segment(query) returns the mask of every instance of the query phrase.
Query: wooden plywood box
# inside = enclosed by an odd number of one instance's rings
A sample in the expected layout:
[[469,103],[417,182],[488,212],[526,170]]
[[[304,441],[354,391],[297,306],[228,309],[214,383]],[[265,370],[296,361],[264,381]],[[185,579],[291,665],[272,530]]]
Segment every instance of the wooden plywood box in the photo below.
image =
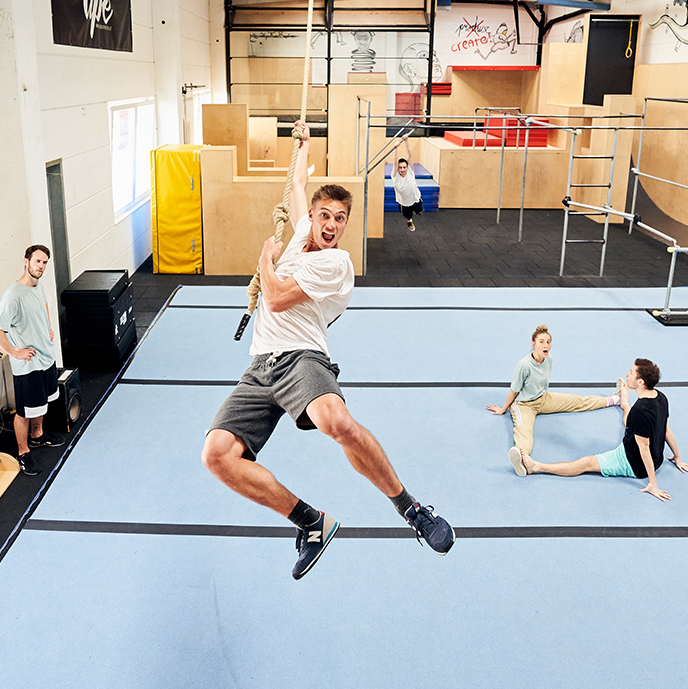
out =
[[0,453],[0,496],[2,495],[19,473],[20,469],[19,465],[16,459],[7,453]]
[[[237,175],[236,146],[226,147],[206,147],[201,153],[201,172],[203,188],[203,215],[205,262],[205,273],[209,275],[252,275],[255,271],[264,241],[276,232],[272,214],[274,206],[282,200],[286,177],[268,176],[263,178]],[[363,180],[355,177],[320,177],[309,180],[307,192],[309,198],[320,185],[332,183],[340,184],[353,193],[354,201],[348,225],[340,246],[349,252],[357,275],[362,274],[363,236]],[[283,239],[286,243],[292,236],[291,224],[285,228]]]

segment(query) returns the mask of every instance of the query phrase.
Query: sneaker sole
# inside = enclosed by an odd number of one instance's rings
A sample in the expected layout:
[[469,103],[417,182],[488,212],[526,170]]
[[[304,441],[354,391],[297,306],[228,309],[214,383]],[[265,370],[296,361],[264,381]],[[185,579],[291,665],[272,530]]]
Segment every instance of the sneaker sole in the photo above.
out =
[[523,462],[522,457],[520,452],[517,447],[512,447],[509,451],[509,458],[518,476],[523,477],[527,476],[527,471]]
[[303,572],[297,575],[292,574],[294,579],[298,580],[307,574],[310,570],[317,562],[322,555],[334,536],[340,527],[340,523],[336,520],[329,533],[324,541],[321,549],[317,556],[313,559]]

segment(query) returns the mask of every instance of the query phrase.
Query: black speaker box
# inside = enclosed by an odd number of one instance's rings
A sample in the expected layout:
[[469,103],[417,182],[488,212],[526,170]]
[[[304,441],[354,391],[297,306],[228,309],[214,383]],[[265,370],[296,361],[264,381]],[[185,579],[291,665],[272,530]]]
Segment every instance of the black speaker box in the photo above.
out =
[[75,346],[69,340],[69,353],[72,361],[84,370],[93,371],[99,371],[116,370],[120,368],[137,343],[137,337],[135,323],[135,319],[131,319],[126,329],[117,343],[109,345],[83,345],[79,344]]
[[70,346],[81,347],[92,345],[102,346],[117,345],[127,330],[133,318],[133,285],[129,282],[115,301],[108,306],[66,306],[67,328],[68,338]]
[[68,432],[80,417],[82,412],[81,386],[78,369],[60,369],[58,377],[59,398],[49,403],[48,410],[43,420],[44,426],[48,431]]

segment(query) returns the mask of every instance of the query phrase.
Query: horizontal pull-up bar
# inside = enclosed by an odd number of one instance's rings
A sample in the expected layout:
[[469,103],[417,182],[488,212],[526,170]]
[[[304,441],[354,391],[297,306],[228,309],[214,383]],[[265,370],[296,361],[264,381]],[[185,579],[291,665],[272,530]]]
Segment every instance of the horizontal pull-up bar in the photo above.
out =
[[676,239],[665,234],[641,222],[639,216],[616,210],[606,205],[601,207],[575,202],[569,199],[565,199],[563,204],[584,208],[591,210],[604,212],[619,216],[630,221],[634,221],[636,225],[659,237],[672,244],[671,248],[675,250],[680,248]]
[[663,182],[686,189],[688,189],[688,185],[684,185],[677,182],[654,176],[641,172],[636,168],[631,168],[631,172],[639,176],[647,177],[648,178]]

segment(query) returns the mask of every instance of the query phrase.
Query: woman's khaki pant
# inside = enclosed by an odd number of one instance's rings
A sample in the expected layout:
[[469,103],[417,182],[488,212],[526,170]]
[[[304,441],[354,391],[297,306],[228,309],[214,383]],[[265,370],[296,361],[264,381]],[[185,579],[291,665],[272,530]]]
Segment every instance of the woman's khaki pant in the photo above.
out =
[[545,392],[542,396],[534,400],[526,402],[515,402],[511,405],[510,410],[514,425],[514,445],[529,454],[533,445],[533,429],[537,414],[549,414],[563,412],[575,412],[595,410],[606,407],[608,402],[606,397],[598,396],[582,396],[574,394],[555,393]]

